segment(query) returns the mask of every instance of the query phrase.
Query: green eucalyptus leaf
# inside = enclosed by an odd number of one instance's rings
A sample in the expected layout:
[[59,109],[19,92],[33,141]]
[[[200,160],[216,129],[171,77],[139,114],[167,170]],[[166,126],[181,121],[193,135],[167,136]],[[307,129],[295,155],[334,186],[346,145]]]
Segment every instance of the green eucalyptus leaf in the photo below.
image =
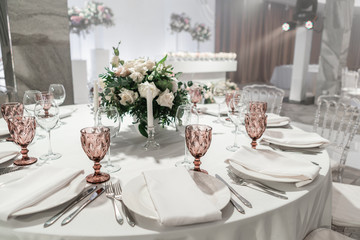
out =
[[147,138],[148,136],[146,122],[141,121],[138,127],[138,129],[141,134],[142,135]]

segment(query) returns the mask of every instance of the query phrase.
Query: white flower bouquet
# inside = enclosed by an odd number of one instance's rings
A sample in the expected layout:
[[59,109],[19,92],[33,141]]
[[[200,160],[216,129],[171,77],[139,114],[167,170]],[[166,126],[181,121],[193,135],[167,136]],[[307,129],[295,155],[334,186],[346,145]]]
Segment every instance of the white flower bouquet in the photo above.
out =
[[100,87],[99,94],[101,98],[101,104],[104,106],[115,106],[118,110],[121,117],[128,113],[136,119],[135,123],[139,123],[139,131],[143,136],[147,137],[147,104],[146,99],[148,91],[151,92],[153,100],[153,118],[159,120],[159,124],[163,126],[168,125],[174,120],[178,106],[187,103],[187,96],[186,85],[176,79],[181,73],[173,73],[173,66],[165,64],[166,56],[158,62],[142,58],[126,61],[120,60],[118,46],[114,49],[114,56],[111,63],[112,68],[105,68],[107,72],[100,75]]
[[208,27],[204,24],[195,24],[195,25],[190,31],[191,37],[192,35],[193,40],[197,40],[199,42],[204,42],[210,39],[211,33],[210,28]]
[[171,31],[174,32],[188,31],[190,28],[190,19],[185,13],[179,14],[172,13],[171,15],[170,24]]

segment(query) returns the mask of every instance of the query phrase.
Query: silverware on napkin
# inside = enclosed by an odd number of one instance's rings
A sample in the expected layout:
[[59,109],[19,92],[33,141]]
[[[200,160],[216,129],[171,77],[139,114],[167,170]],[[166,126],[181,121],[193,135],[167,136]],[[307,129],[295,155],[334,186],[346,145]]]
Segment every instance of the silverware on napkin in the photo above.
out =
[[122,191],[120,183],[118,182],[113,185],[115,192],[115,199],[119,201],[121,201],[120,202],[122,206],[122,210],[129,225],[133,227],[135,226],[135,222],[131,214],[126,206],[123,202],[122,197]]
[[219,176],[220,175],[215,174],[215,177],[224,183],[230,190],[240,201],[244,203],[244,205],[250,208],[252,208],[252,206],[250,202],[239,194],[236,190],[231,187],[224,179]]
[[65,225],[67,224],[75,218],[79,213],[82,210],[88,205],[92,202],[105,191],[105,188],[103,187],[102,187],[95,192],[93,193],[92,194],[89,199],[85,202],[73,212],[62,221],[61,225]]
[[95,186],[91,186],[86,188],[76,196],[74,200],[69,203],[66,207],[59,212],[44,223],[44,227],[47,227],[51,225],[55,222],[68,211],[85,198],[89,195],[96,190],[97,187]]
[[22,167],[20,166],[11,166],[13,167],[0,168],[0,175],[1,175],[12,172],[22,169]]

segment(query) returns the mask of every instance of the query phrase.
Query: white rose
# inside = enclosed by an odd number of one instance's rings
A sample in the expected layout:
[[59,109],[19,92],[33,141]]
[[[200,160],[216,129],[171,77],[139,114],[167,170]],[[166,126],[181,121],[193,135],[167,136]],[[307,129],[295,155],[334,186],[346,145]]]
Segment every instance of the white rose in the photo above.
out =
[[130,77],[134,82],[139,83],[144,79],[144,77],[141,73],[137,72],[134,72],[130,74]]
[[166,89],[165,91],[161,93],[157,100],[156,100],[159,105],[162,106],[167,107],[171,109],[173,105],[174,95],[173,93],[168,90],[170,89]]
[[105,95],[105,99],[108,101],[112,100],[111,99],[111,95],[107,95],[106,97]]
[[154,98],[158,95],[160,91],[155,85],[153,82],[150,83],[146,81],[147,82],[142,83],[138,85],[138,90],[140,94],[141,97],[146,98],[147,96],[147,92],[149,89],[152,94],[152,98]]
[[132,60],[130,61],[125,62],[123,66],[128,69],[131,68],[133,68],[135,63],[136,62]]
[[135,68],[132,68],[132,71],[141,73],[142,75],[146,75],[147,70],[148,70],[144,64],[137,64],[133,67]]
[[111,63],[112,67],[118,67],[120,62],[120,60],[118,56],[114,56],[112,59]]
[[119,66],[115,72],[115,76],[120,77],[118,76],[125,77],[127,76],[132,72],[128,71],[130,70],[122,66],[120,66],[120,68]]
[[120,97],[120,104],[124,105],[125,106],[129,104],[133,104],[138,97],[138,93],[135,92],[124,88],[122,88],[121,91],[121,93],[117,95]]
[[145,64],[146,68],[149,70],[153,70],[155,66],[155,62],[150,60],[147,60]]
[[178,80],[176,78],[172,78],[172,82],[171,80],[172,86],[172,91],[173,93],[177,92],[178,88]]

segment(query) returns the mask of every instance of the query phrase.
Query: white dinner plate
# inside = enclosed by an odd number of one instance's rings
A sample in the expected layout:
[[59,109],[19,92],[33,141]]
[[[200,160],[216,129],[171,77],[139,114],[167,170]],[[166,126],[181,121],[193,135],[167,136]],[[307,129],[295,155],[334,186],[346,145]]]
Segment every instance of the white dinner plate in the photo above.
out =
[[230,166],[235,170],[234,173],[240,176],[243,175],[261,180],[276,182],[294,183],[303,181],[303,180],[291,178],[275,177],[257,172],[249,170],[238,164],[231,161],[229,161]]
[[58,206],[72,199],[80,193],[84,188],[86,182],[83,174],[80,174],[67,185],[65,186],[57,192],[32,206],[22,209],[12,214],[12,216],[19,216],[36,213],[39,212],[50,209],[54,207]]
[[[131,210],[137,214],[150,219],[158,220],[158,215],[155,209],[147,188],[143,175],[140,175],[132,180],[124,186],[123,191],[123,200],[125,205]],[[193,171],[189,171],[190,174],[199,188],[199,189],[203,191],[206,197],[220,210],[226,206],[230,200],[230,192],[228,188],[220,181],[214,177],[209,175]]]
[[[3,151],[5,152],[1,152],[0,154],[0,164],[1,164],[13,159],[15,157],[21,152],[17,151]],[[1,157],[1,156],[5,156],[3,157]]]
[[[0,145],[1,152],[0,155],[0,164],[4,163],[14,158],[20,151],[21,150],[20,147],[12,142],[1,142]],[[2,157],[3,156],[5,157]]]
[[0,136],[4,136],[9,135],[8,127],[6,121],[2,118],[0,118]]
[[288,121],[282,121],[284,122],[274,123],[267,124],[267,127],[280,127],[288,125],[290,122]]

